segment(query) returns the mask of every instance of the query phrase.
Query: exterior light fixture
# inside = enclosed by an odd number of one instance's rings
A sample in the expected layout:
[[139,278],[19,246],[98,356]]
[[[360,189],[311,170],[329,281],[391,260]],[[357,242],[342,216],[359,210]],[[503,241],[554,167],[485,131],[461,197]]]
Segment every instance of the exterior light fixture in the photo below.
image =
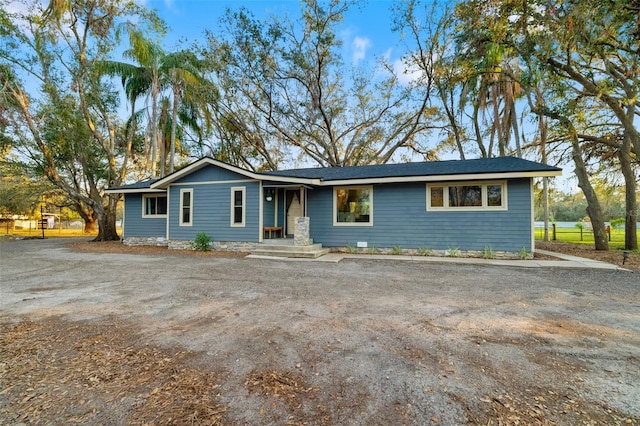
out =
[[274,195],[274,191],[272,188],[268,188],[265,192],[265,199],[267,202],[271,202],[273,199]]

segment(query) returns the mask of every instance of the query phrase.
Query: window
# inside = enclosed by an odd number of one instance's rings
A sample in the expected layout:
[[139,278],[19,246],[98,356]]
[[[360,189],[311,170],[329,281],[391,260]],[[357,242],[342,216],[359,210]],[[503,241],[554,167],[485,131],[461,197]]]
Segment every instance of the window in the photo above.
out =
[[334,188],[334,225],[372,225],[373,221],[372,214],[372,187],[347,187],[343,188]]
[[474,185],[472,186],[448,186],[448,207],[482,207],[482,187],[479,185]]
[[143,195],[143,199],[142,206],[143,209],[142,214],[143,217],[166,217],[167,211],[167,197],[164,193],[163,195]]
[[502,182],[492,182],[490,183],[471,183],[459,184],[455,183],[445,184],[435,184],[427,186],[427,210],[451,210],[455,211],[460,210],[507,210],[506,197],[506,183]]
[[193,189],[180,189],[180,226],[192,226],[193,206]]
[[245,227],[245,187],[231,187],[231,226],[240,227]]

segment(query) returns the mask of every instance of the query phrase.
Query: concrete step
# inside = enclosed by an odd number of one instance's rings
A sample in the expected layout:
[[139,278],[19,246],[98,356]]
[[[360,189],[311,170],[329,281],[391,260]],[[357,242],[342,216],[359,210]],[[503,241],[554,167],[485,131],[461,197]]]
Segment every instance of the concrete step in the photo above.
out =
[[[288,246],[286,247],[280,246],[269,248],[261,247],[252,251],[252,254],[256,255],[274,257],[299,258],[308,258],[315,259],[329,253],[330,249],[326,248],[322,248],[321,244],[315,244],[312,246],[320,246],[313,249],[306,249],[311,246],[292,247]],[[291,250],[296,248],[300,250]]]
[[[279,239],[278,238],[272,239],[265,238],[261,244],[264,245],[288,246],[293,246],[294,244],[294,240],[293,238],[289,238]],[[313,239],[309,239],[309,244],[313,246]]]
[[258,246],[258,250],[264,250],[287,251],[295,251],[306,252],[318,250],[322,249],[322,244],[311,244],[303,246],[299,246],[278,244],[264,243],[264,242]]

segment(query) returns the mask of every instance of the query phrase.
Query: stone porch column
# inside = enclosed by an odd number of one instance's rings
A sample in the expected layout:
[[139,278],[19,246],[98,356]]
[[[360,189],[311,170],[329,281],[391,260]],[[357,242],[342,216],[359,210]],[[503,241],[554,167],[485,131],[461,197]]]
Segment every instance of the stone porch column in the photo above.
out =
[[309,233],[309,229],[310,217],[296,217],[295,219],[294,242],[294,246],[305,246],[311,244]]

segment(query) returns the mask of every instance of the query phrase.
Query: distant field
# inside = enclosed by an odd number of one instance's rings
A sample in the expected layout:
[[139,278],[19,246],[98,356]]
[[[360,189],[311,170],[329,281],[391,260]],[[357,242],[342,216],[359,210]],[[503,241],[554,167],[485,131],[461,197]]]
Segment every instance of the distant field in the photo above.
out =
[[[90,233],[85,233],[80,229],[45,229],[44,234],[46,238],[53,238],[84,237],[94,237],[97,235],[97,231]],[[0,236],[6,236],[8,235],[18,237],[31,237],[42,236],[42,230],[38,229],[15,229],[17,230],[9,229],[8,231],[5,229],[0,229]]]
[[[593,232],[587,229],[581,230],[575,227],[556,227],[556,241],[567,242],[582,244],[593,244],[594,242]],[[610,246],[613,248],[624,248],[625,233],[624,230],[619,230],[613,229],[611,231]],[[544,236],[544,228],[535,227],[535,238],[538,240],[542,240]],[[549,228],[549,239],[553,240],[553,232],[551,226]],[[640,231],[638,241],[640,245]]]

